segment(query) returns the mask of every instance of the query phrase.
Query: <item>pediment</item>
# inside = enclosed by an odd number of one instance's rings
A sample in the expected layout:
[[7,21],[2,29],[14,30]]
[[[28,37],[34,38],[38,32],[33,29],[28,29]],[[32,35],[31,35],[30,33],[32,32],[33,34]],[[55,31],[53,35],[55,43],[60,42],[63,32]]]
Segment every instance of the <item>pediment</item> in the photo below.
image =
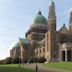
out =
[[60,28],[59,32],[62,33],[68,33],[68,31],[65,25],[65,24]]

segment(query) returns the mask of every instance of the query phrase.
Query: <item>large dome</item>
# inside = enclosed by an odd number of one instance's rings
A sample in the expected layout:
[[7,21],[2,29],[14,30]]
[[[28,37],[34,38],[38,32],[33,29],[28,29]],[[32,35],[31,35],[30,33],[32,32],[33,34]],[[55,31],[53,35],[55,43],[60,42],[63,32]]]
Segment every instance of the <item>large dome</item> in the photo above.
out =
[[47,24],[47,20],[41,13],[41,11],[39,11],[36,16],[35,16],[33,20],[33,24]]

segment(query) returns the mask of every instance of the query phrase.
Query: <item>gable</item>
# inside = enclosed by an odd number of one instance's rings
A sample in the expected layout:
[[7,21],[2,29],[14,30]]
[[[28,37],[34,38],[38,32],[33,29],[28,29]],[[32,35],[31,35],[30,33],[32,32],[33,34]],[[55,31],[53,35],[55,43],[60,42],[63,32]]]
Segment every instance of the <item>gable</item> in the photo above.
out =
[[65,23],[58,32],[63,33],[68,33],[68,31],[65,25]]

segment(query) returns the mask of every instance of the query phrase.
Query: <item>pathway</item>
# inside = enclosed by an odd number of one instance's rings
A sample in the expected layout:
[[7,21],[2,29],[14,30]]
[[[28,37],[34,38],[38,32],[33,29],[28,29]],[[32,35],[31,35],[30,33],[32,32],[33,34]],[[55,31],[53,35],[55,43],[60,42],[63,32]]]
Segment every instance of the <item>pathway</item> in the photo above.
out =
[[[38,70],[38,72],[72,72],[72,71],[64,70],[59,69],[47,68],[40,65],[42,64],[37,64]],[[28,68],[35,71],[36,72],[36,64],[24,64],[24,68]]]

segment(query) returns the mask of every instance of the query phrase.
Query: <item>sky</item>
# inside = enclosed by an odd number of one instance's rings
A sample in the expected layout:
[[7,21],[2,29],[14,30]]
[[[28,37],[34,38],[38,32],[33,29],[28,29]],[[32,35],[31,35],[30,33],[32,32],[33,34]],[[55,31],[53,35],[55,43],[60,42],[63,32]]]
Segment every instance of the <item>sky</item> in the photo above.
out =
[[[52,0],[0,0],[0,59],[3,59],[9,56],[10,56],[10,50],[12,47],[20,37],[25,38],[25,34],[29,28],[35,15],[36,15],[39,10],[41,11],[43,15],[47,18],[48,16],[48,11],[50,3]],[[64,23],[66,24],[66,25],[68,29],[69,19],[70,8],[72,8],[72,0],[54,0],[56,8],[57,24],[57,30],[61,28]]]

